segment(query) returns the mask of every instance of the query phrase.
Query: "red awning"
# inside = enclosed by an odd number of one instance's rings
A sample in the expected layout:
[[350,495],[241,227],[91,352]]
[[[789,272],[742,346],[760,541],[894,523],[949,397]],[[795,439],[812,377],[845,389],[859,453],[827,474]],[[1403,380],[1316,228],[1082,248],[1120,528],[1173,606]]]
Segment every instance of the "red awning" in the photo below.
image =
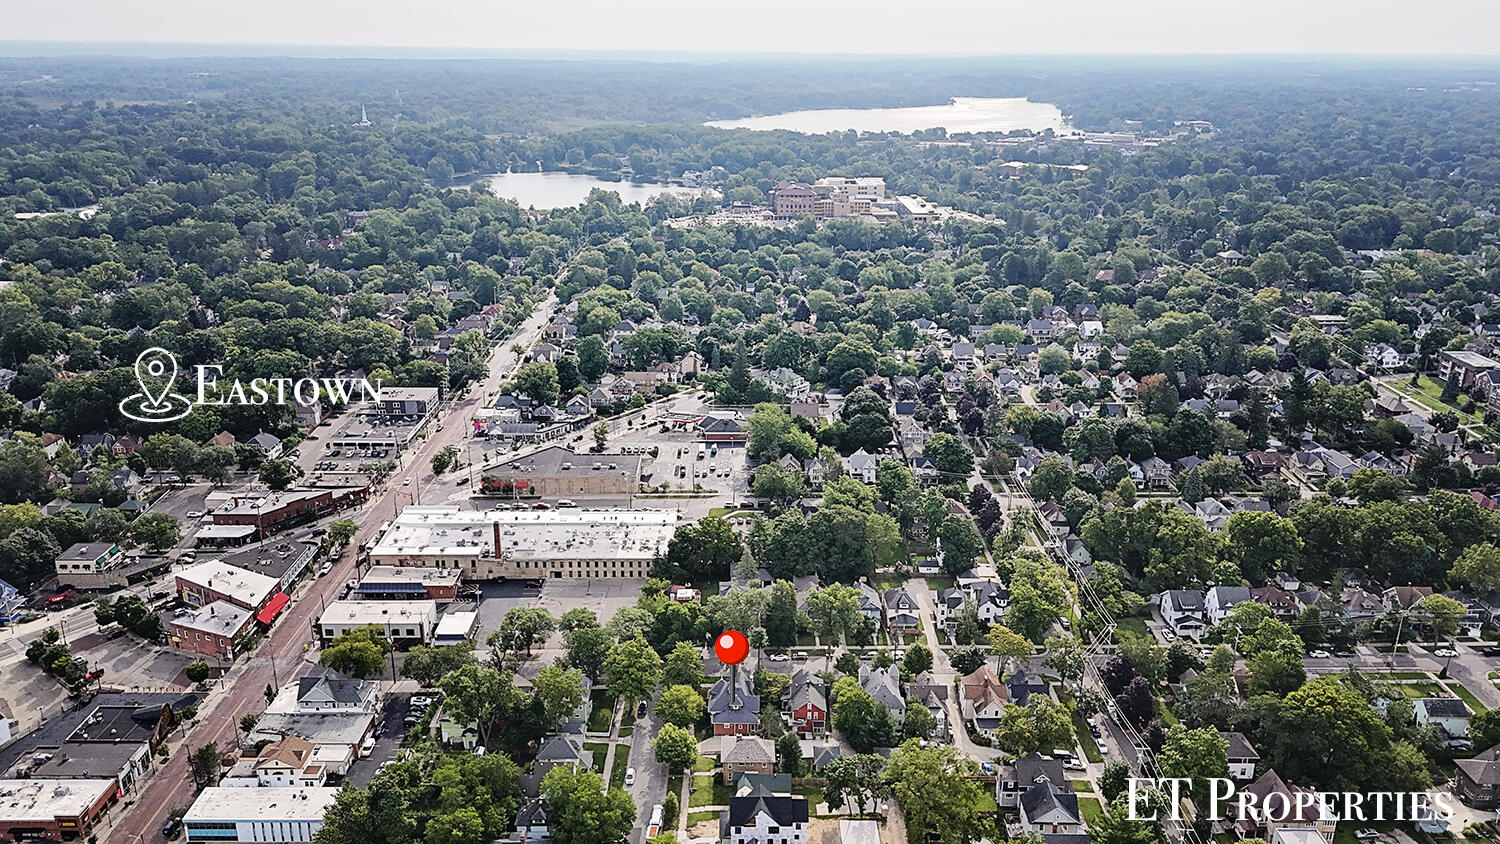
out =
[[264,625],[269,625],[289,603],[291,597],[283,592],[278,592],[256,616],[257,622]]

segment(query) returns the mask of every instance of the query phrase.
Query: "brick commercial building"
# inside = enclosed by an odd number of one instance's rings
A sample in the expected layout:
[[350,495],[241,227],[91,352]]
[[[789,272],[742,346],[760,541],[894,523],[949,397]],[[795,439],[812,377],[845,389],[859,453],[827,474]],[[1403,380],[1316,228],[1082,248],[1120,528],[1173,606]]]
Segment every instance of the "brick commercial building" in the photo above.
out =
[[365,487],[331,487],[320,489],[286,490],[261,497],[235,498],[231,504],[213,513],[213,525],[252,527],[264,536],[356,505],[367,497],[369,490]]
[[226,661],[232,660],[238,651],[240,642],[253,630],[251,611],[219,599],[201,607],[185,616],[171,620],[169,627],[171,643],[179,649]]
[[399,600],[428,599],[436,601],[451,601],[456,597],[460,582],[461,571],[457,568],[442,568],[373,566],[365,575],[356,588],[353,597],[362,600]]
[[176,573],[176,590],[180,599],[189,607],[202,607],[217,601],[224,601],[252,612],[258,612],[265,608],[279,592],[279,583],[275,578],[242,569],[217,560],[213,560],[193,565]]
[[578,454],[563,446],[553,446],[532,454],[496,465],[485,473],[486,486],[502,486],[508,482],[522,494],[560,497],[598,495],[627,495],[637,490],[641,472],[642,456],[621,454]]
[[119,788],[114,779],[13,780],[0,780],[0,840],[14,841],[33,840],[72,840],[89,836],[107,811],[119,798]]

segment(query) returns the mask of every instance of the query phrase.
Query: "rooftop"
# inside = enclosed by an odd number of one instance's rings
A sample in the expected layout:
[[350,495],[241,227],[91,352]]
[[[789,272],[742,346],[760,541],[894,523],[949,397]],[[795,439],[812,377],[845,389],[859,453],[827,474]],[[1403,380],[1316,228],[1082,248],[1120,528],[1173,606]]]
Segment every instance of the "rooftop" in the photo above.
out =
[[[405,508],[371,551],[372,558],[432,555],[461,558],[496,558],[535,560],[628,558],[651,558],[663,552],[677,525],[678,513],[670,510],[622,509],[583,509],[532,511],[461,510],[456,506],[414,506]],[[497,534],[501,553],[494,553]]]
[[498,464],[486,471],[504,474],[532,474],[545,477],[560,476],[590,476],[607,472],[622,473],[631,478],[639,477],[643,456],[614,453],[578,454],[563,446],[552,446],[529,455]]
[[171,621],[172,625],[188,630],[223,636],[232,636],[242,630],[251,611],[224,601],[214,601],[185,616]]
[[276,578],[231,565],[222,560],[211,560],[190,566],[175,573],[178,579],[230,597],[248,607],[258,607],[278,589],[279,584]]
[[436,617],[436,602],[431,600],[385,600],[379,601],[337,600],[329,603],[318,619],[319,625],[338,625],[345,624],[368,625],[382,625],[394,623],[418,623],[424,619]]
[[328,787],[270,788],[237,788],[211,787],[203,790],[183,817],[184,823],[249,820],[304,821],[320,821],[335,801],[340,789]]
[[58,817],[76,817],[84,814],[109,792],[117,788],[114,779],[22,780],[4,779],[0,781],[0,818],[9,821],[36,820],[49,822]]

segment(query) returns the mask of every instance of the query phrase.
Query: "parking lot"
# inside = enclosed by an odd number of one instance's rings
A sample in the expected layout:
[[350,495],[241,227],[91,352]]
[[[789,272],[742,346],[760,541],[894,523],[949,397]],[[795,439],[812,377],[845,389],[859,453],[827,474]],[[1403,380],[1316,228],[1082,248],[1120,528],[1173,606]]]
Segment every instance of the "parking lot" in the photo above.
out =
[[[356,760],[350,768],[346,783],[359,788],[364,788],[383,765],[395,760],[399,755],[409,730],[408,718],[414,714],[412,703],[414,697],[435,698],[437,693],[430,691],[420,691],[404,690],[388,692],[384,697],[382,714],[375,728],[375,743],[369,757]],[[410,680],[397,686],[414,685]]]

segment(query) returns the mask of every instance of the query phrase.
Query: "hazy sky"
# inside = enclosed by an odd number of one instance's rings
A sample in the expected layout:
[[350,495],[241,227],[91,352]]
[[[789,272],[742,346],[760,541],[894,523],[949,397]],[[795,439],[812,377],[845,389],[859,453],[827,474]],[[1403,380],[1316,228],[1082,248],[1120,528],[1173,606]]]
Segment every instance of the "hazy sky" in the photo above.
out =
[[1219,53],[1228,52],[1500,54],[1500,3],[1495,0],[1000,0],[530,0],[266,0],[234,4],[215,0],[45,0],[5,3],[3,38],[16,40],[398,46],[497,49],[663,50],[740,52],[986,54],[1041,53]]

